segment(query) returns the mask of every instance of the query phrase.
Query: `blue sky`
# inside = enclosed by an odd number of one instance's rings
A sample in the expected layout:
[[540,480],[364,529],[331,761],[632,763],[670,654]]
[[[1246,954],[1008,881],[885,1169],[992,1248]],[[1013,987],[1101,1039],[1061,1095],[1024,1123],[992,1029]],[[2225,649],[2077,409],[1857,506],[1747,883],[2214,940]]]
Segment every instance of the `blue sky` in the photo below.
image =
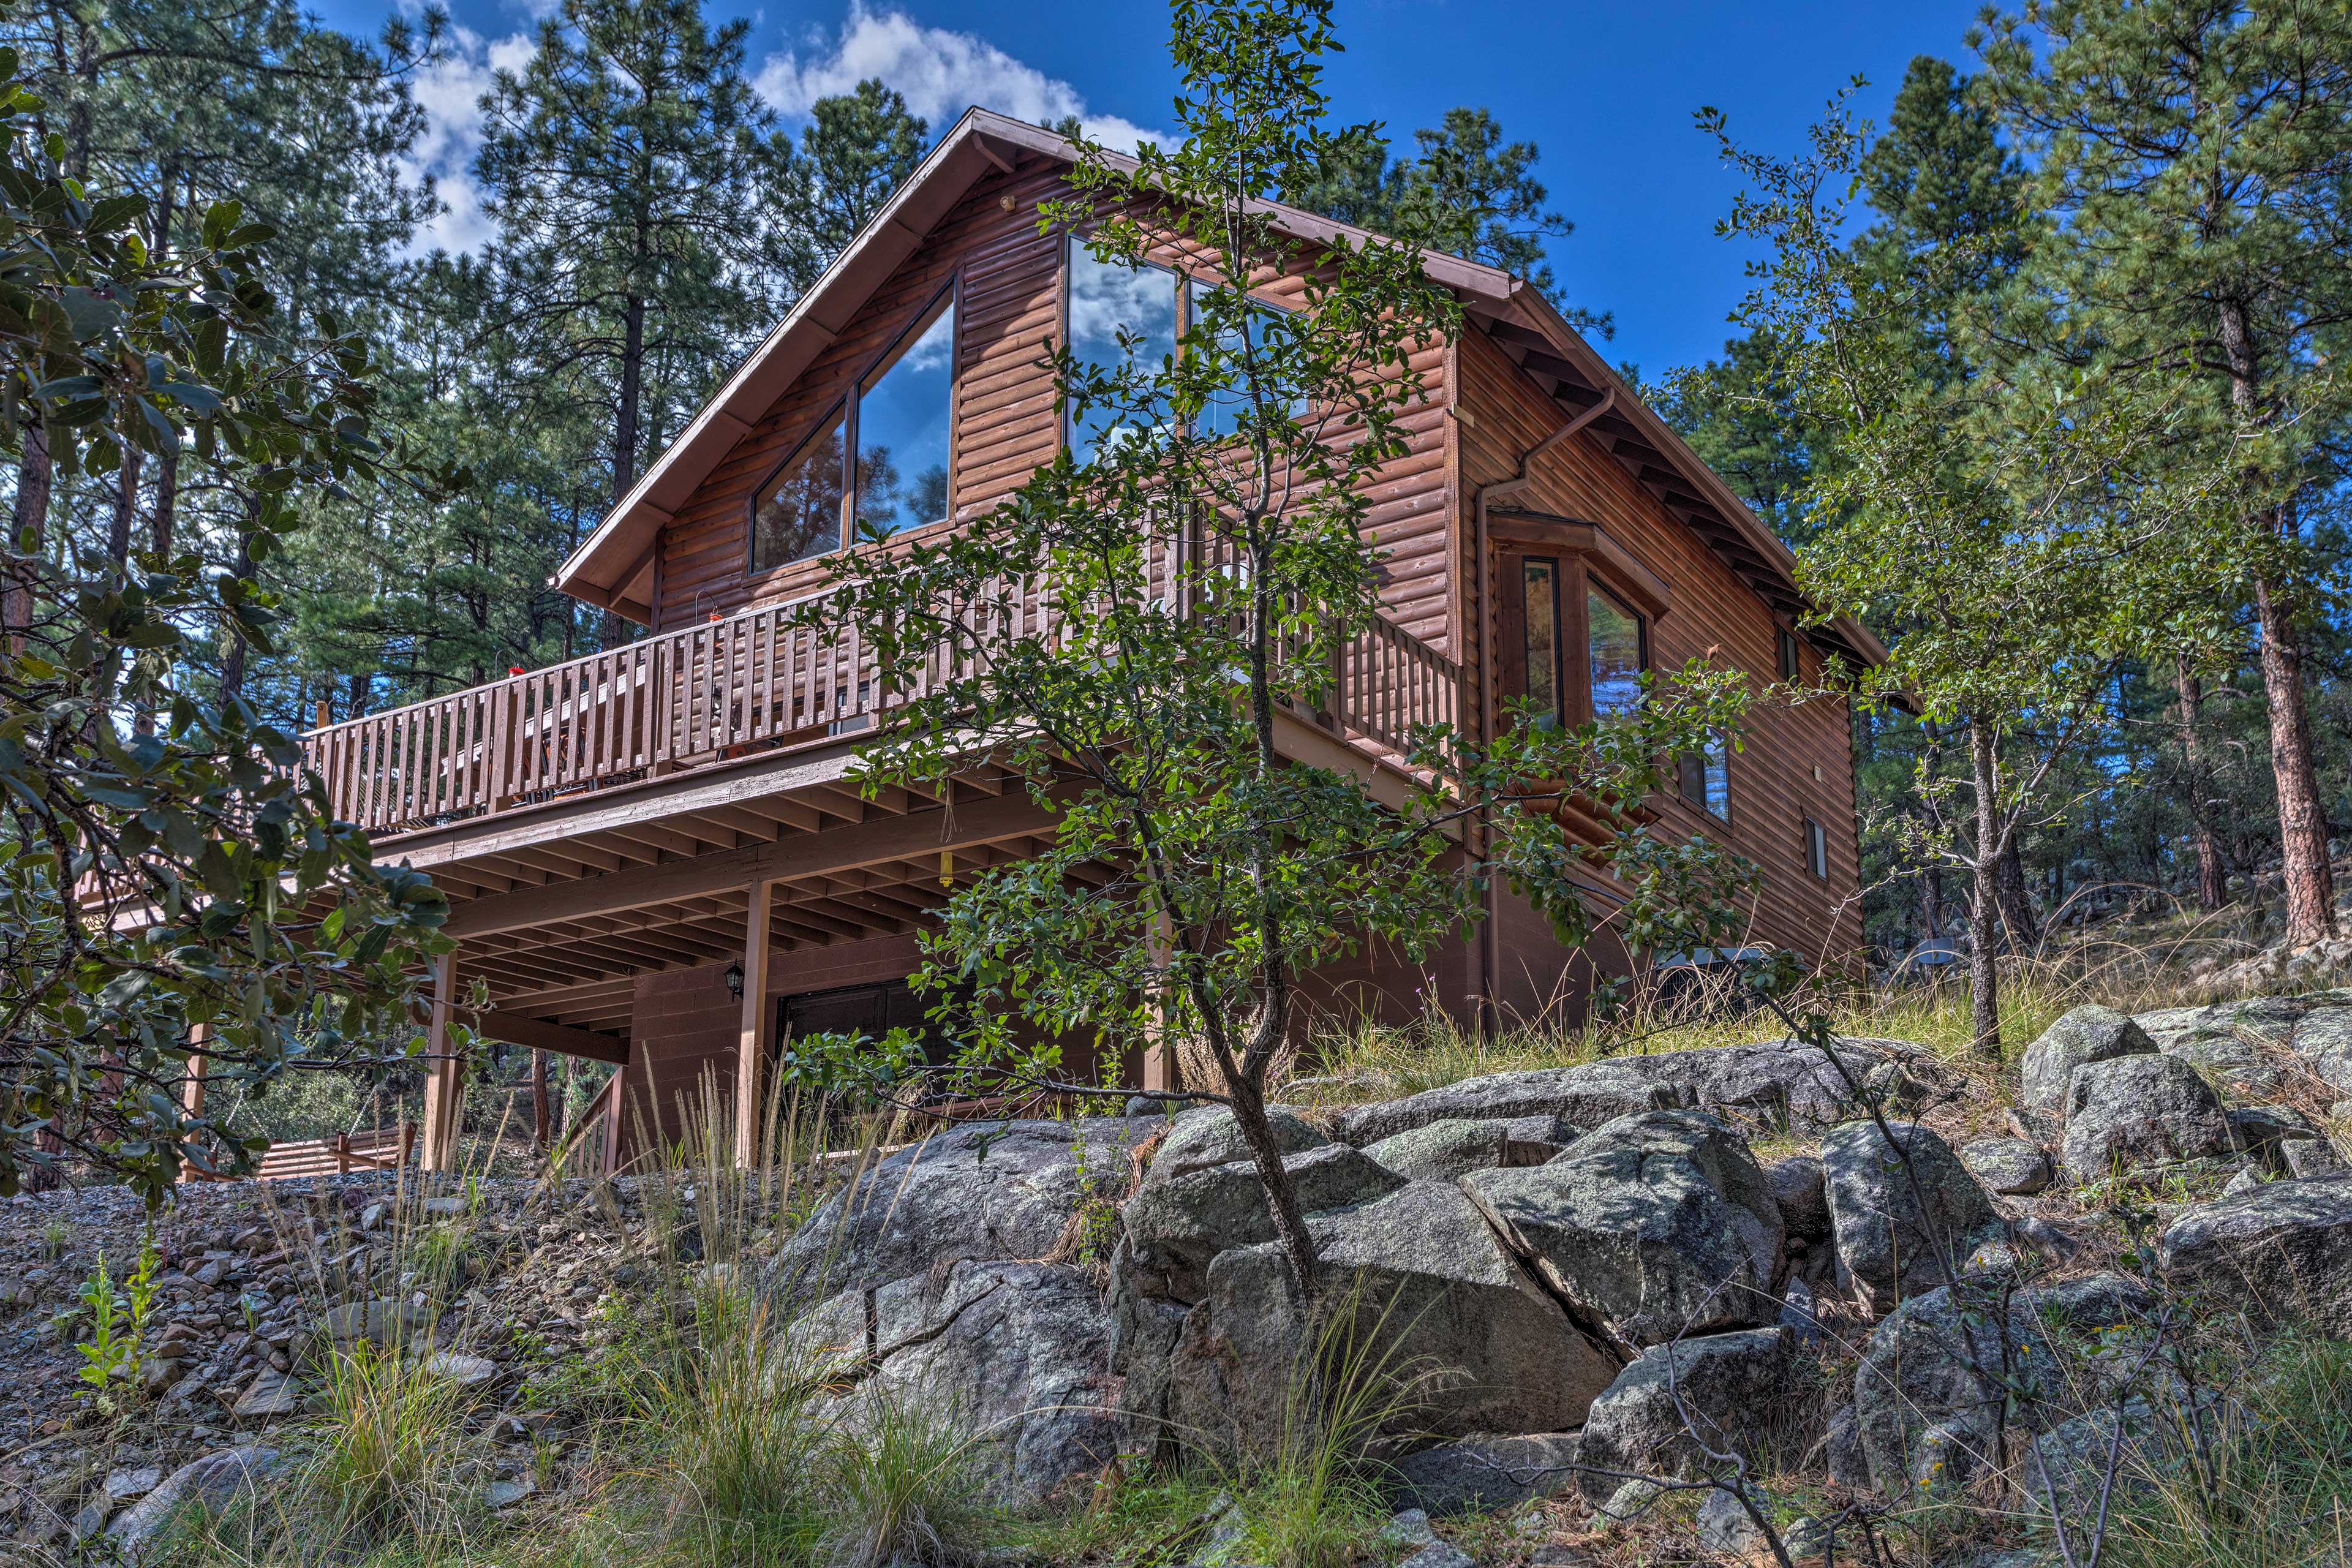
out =
[[[1964,35],[1979,0],[1758,5],[1677,0],[1606,6],[1479,0],[1342,0],[1338,15],[1348,52],[1333,61],[1329,80],[1342,118],[1384,120],[1400,142],[1457,103],[1491,107],[1510,136],[1537,141],[1554,205],[1578,229],[1552,250],[1553,266],[1572,302],[1616,312],[1618,335],[1602,352],[1653,374],[1720,352],[1727,312],[1744,292],[1741,253],[1711,232],[1737,187],[1691,120],[1702,104],[1727,110],[1736,134],[1770,150],[1789,151],[1849,74],[1867,76],[1863,111],[1881,118],[1908,59],[1926,51],[1965,62]],[[750,60],[764,91],[790,121],[814,97],[878,74],[940,129],[971,101],[1035,120],[1077,111],[1107,141],[1171,124],[1166,10],[1149,0],[1036,0],[1016,7],[961,0],[864,0],[762,5],[713,0],[712,14],[751,17]],[[435,237],[463,247],[479,237],[462,175],[474,132],[468,118],[491,65],[520,58],[541,0],[454,0],[460,47],[423,91],[436,129],[420,158],[441,177],[452,207]],[[385,11],[380,0],[328,0],[322,18],[350,30],[373,31]]]

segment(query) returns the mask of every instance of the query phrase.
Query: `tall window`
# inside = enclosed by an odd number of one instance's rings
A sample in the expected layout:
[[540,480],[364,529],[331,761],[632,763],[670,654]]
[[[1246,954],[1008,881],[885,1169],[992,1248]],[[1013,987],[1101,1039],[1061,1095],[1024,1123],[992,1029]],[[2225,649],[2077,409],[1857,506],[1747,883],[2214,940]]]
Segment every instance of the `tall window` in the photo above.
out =
[[861,386],[856,409],[857,474],[856,517],[861,532],[886,533],[945,519],[948,515],[956,310],[950,294],[905,333],[888,359],[868,374]]
[[831,552],[840,547],[844,501],[844,443],[845,410],[837,408],[797,449],[755,498],[751,531],[751,571],[760,572]]
[[1807,871],[1816,879],[1826,880],[1829,876],[1824,829],[1820,823],[1807,816],[1802,821],[1804,855]]
[[1529,557],[1521,561],[1523,668],[1526,696],[1539,712],[1557,719],[1565,717],[1560,700],[1560,648],[1558,581],[1559,569],[1555,560]]
[[1708,747],[1704,751],[1682,753],[1678,759],[1678,790],[1685,801],[1727,822],[1728,811],[1727,744],[1720,734],[1711,736]]
[[1796,634],[1789,627],[1777,627],[1778,675],[1782,681],[1794,681],[1801,672]]
[[[1123,362],[1122,334],[1132,337],[1138,364],[1149,366],[1175,355],[1178,337],[1179,281],[1175,274],[1160,268],[1098,261],[1084,243],[1071,239],[1066,295],[1068,350],[1078,362],[1113,368]],[[1117,410],[1089,409],[1081,420],[1074,410],[1066,437],[1076,460],[1091,461],[1103,443],[1120,430],[1122,422]]]
[[1646,632],[1642,617],[1599,586],[1588,584],[1586,600],[1588,657],[1591,706],[1595,717],[1628,710],[1638,704],[1641,695],[1640,679],[1646,666]]

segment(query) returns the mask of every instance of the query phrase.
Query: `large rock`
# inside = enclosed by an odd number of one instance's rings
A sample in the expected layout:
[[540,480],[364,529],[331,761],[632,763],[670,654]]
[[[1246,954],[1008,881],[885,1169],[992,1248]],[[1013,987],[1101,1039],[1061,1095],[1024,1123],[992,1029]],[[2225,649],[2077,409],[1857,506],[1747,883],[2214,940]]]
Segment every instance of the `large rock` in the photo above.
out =
[[[2139,1284],[2118,1275],[2105,1275],[2010,1292],[2004,1331],[2003,1282],[1979,1276],[1911,1297],[1876,1327],[1855,1376],[1852,1425],[1853,1438],[1872,1481],[1889,1496],[1910,1496],[1935,1480],[1934,1464],[1979,1470],[1996,1456],[2008,1391],[2001,1379],[2002,1369],[2055,1390],[2066,1387],[2069,1370],[2090,1363],[2088,1356],[2061,1355],[2049,1343],[2052,1332],[2085,1332],[2140,1320],[2152,1309],[2152,1300]],[[2037,1405],[2026,1412],[2029,1423],[2051,1412]],[[2095,1400],[2100,1390],[2079,1390]]]
[[1403,1177],[1422,1181],[1453,1181],[1474,1171],[1534,1163],[1513,1157],[1516,1150],[1528,1149],[1529,1144],[1513,1142],[1511,1121],[1495,1119],[1446,1119],[1381,1140],[1364,1148],[1366,1155]]
[[2157,1052],[2157,1044],[2134,1018],[2111,1007],[2089,1004],[2068,1011],[2026,1047],[2021,1063],[2022,1099],[2031,1110],[2055,1111],[2059,1109],[2074,1069],[2084,1064]]
[[846,1289],[869,1289],[959,1260],[1036,1258],[1050,1255],[1085,1200],[1113,1201],[1126,1191],[1133,1151],[1166,1122],[1158,1117],[975,1123],[940,1134],[884,1158],[851,1186],[827,1199],[782,1248],[775,1277],[815,1299]]
[[1765,1168],[1767,1181],[1782,1217],[1789,1243],[1810,1245],[1829,1243],[1832,1235],[1822,1162],[1815,1156],[1797,1155],[1784,1158]]
[[2303,1324],[2331,1337],[2352,1337],[2352,1173],[2264,1184],[2242,1195],[2194,1209],[2176,1219],[2160,1238],[2158,1258],[2170,1284],[2213,1305],[2236,1308],[2264,1327]]
[[[1232,1112],[1220,1105],[1190,1110],[1175,1119],[1163,1142],[1152,1155],[1146,1180],[1167,1180],[1208,1168],[1252,1160],[1255,1156]],[[1278,1148],[1286,1156],[1324,1145],[1331,1142],[1295,1111],[1282,1106],[1268,1106],[1266,1115]]]
[[1633,1475],[1685,1478],[1713,1469],[1702,1446],[1719,1452],[1738,1449],[1757,1458],[1775,1411],[1785,1401],[1790,1377],[1786,1331],[1773,1328],[1694,1338],[1651,1348],[1629,1364],[1588,1412],[1578,1451],[1578,1487],[1594,1504],[1603,1503]]
[[1676,1337],[1770,1323],[1779,1315],[1785,1234],[1779,1206],[1746,1142],[1711,1116],[1691,1111],[1653,1110],[1613,1120],[1538,1168],[1475,1173],[1462,1184],[1507,1239],[1583,1321],[1627,1352]]
[[[1402,1430],[1439,1436],[1555,1431],[1574,1426],[1617,1371],[1617,1362],[1581,1332],[1503,1247],[1469,1200],[1449,1184],[1413,1184],[1375,1202],[1309,1217],[1324,1271],[1326,1298],[1351,1313],[1348,1324],[1331,1329],[1359,1360],[1399,1374],[1430,1373],[1415,1389],[1414,1407],[1397,1413]],[[1263,1452],[1281,1437],[1286,1405],[1325,1331],[1308,1322],[1276,1242],[1219,1252],[1207,1269],[1207,1295],[1183,1318],[1164,1373],[1130,1366],[1130,1384],[1165,1388],[1165,1419],[1181,1441],[1224,1451]]]
[[1972,1175],[1993,1193],[2010,1195],[2031,1195],[2047,1189],[2053,1178],[2052,1165],[2042,1145],[2018,1138],[1989,1138],[1973,1141],[1960,1149],[1959,1159]]
[[946,1415],[984,1447],[986,1473],[996,1500],[1013,1506],[1031,1505],[1098,1475],[1118,1452],[1121,1429],[1109,1368],[1109,1325],[1095,1286],[1085,1272],[1072,1268],[1028,1263],[964,1262],[932,1277],[899,1279],[873,1292],[870,1371],[849,1402],[853,1426],[862,1406],[885,1398]]
[[2230,1124],[2220,1100],[2193,1067],[2171,1056],[2145,1054],[2091,1063],[2077,1068],[2067,1089],[2063,1161],[2069,1181],[2082,1186],[2117,1173],[2143,1178],[2178,1162],[2226,1155],[2234,1148]]
[[2000,1226],[2000,1215],[1987,1194],[1938,1134],[1923,1126],[1900,1121],[1886,1124],[1895,1141],[1891,1146],[1874,1121],[1837,1126],[1822,1139],[1822,1156],[1835,1243],[1838,1284],[1874,1313],[1889,1312],[1904,1296],[1948,1283],[1976,1245]]
[[1548,1497],[1566,1489],[1575,1479],[1580,1441],[1575,1433],[1544,1433],[1509,1436],[1481,1435],[1445,1443],[1404,1456],[1388,1467],[1396,1502],[1440,1518],[1505,1510],[1531,1498]]
[[[1125,1207],[1123,1216],[1139,1266],[1165,1275],[1153,1292],[1186,1301],[1197,1300],[1205,1290],[1205,1271],[1212,1258],[1226,1248],[1273,1240],[1276,1234],[1264,1184],[1254,1160],[1191,1168],[1163,1179],[1158,1162]],[[1366,1201],[1402,1187],[1406,1179],[1348,1144],[1328,1144],[1286,1156],[1283,1163],[1302,1212],[1311,1213]]]
[[184,1465],[112,1520],[106,1532],[124,1555],[135,1555],[162,1538],[174,1520],[184,1514],[217,1515],[241,1500],[249,1501],[257,1496],[259,1485],[279,1468],[279,1450],[268,1447],[249,1446],[215,1451]]
[[1504,1119],[1539,1114],[1559,1115],[1573,1131],[1588,1131],[1619,1116],[1651,1109],[1698,1109],[1731,1119],[1777,1126],[1825,1127],[1849,1113],[1853,1100],[1838,1062],[1858,1081],[1884,1061],[1915,1049],[1894,1041],[1844,1040],[1835,1063],[1825,1052],[1796,1041],[1782,1040],[1657,1054],[1617,1057],[1570,1068],[1494,1075],[1470,1079],[1385,1104],[1361,1107],[1341,1114],[1337,1129],[1344,1139],[1361,1145],[1444,1119]]

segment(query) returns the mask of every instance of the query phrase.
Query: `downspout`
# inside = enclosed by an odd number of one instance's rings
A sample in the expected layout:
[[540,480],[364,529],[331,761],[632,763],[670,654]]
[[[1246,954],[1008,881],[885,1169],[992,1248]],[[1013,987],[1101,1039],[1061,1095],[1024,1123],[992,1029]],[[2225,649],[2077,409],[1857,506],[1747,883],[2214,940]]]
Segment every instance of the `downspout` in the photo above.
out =
[[[1476,584],[1476,643],[1478,652],[1480,741],[1485,745],[1494,734],[1494,651],[1491,645],[1488,584],[1492,574],[1489,554],[1489,509],[1492,500],[1514,498],[1530,484],[1533,463],[1569,440],[1614,405],[1618,390],[1612,385],[1596,404],[1584,409],[1523,455],[1514,478],[1478,487],[1474,493],[1474,568]],[[1500,1025],[1495,1004],[1498,961],[1496,924],[1499,910],[1498,892],[1490,875],[1485,888],[1485,913],[1480,934],[1480,1006],[1482,1028],[1494,1029]],[[1479,848],[1483,858],[1489,845],[1483,813],[1479,823]]]

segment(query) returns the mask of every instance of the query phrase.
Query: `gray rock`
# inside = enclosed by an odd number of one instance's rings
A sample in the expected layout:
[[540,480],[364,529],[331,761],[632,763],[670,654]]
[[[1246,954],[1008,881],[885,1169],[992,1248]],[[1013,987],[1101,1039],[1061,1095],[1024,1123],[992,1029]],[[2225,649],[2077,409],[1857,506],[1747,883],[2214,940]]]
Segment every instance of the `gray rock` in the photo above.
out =
[[253,1497],[259,1484],[279,1468],[279,1452],[272,1447],[251,1446],[215,1451],[182,1466],[113,1520],[107,1532],[126,1554],[133,1554],[159,1539],[183,1511],[217,1514],[240,1499]]
[[2251,1163],[2239,1171],[2222,1188],[2220,1196],[2224,1199],[2233,1198],[2259,1189],[2265,1182],[2260,1168]]
[[2175,1163],[2227,1155],[2233,1147],[2229,1122],[2218,1096],[2191,1066],[2169,1055],[2125,1057],[2078,1067],[2066,1092],[2063,1161],[2068,1179],[2078,1185],[2088,1185],[2119,1173],[2143,1179]]
[[1085,1197],[1115,1198],[1129,1184],[1132,1151],[1162,1125],[1161,1119],[1083,1118],[1066,1121],[1017,1121],[961,1126],[886,1157],[853,1185],[829,1197],[785,1245],[772,1278],[805,1292],[825,1296],[845,1289],[869,1289],[957,1259],[1035,1258],[1050,1255]]
[[1675,1103],[1673,1090],[1618,1059],[1567,1068],[1490,1075],[1461,1081],[1393,1101],[1354,1108],[1338,1115],[1335,1129],[1346,1142],[1362,1146],[1447,1120],[1509,1120],[1535,1116],[1549,1116],[1579,1131],[1631,1111]]
[[1822,1163],[1817,1156],[1793,1155],[1764,1168],[1768,1183],[1780,1209],[1789,1242],[1811,1246],[1830,1242],[1832,1235]]
[[1084,1271],[1064,1266],[992,1261],[956,1263],[940,1277],[898,1280],[874,1292],[875,1368],[856,1398],[892,1397],[952,1412],[958,1426],[987,1447],[989,1481],[998,1501],[1015,1506],[1033,1505],[1099,1474],[1118,1451],[1120,1428],[1109,1369],[1109,1325],[1095,1286]]
[[[1276,1234],[1264,1186],[1254,1161],[1191,1168],[1162,1178],[1158,1163],[1122,1212],[1139,1265],[1164,1271],[1165,1282],[1154,1292],[1192,1301],[1205,1290],[1204,1272],[1212,1258],[1223,1249],[1275,1239]],[[1283,1163],[1302,1211],[1311,1213],[1365,1201],[1402,1187],[1406,1179],[1357,1149],[1342,1144],[1328,1144],[1286,1156]]]
[[2061,1017],[2027,1047],[2021,1062],[2022,1099],[2030,1110],[2056,1110],[2063,1102],[2074,1069],[2085,1064],[2156,1052],[2157,1043],[2137,1020],[2111,1007],[2091,1005],[2074,1008]]
[[1400,1568],[1475,1568],[1475,1560],[1460,1548],[1448,1542],[1440,1542],[1420,1551],[1405,1560]]
[[1960,1163],[1990,1192],[2009,1195],[2032,1195],[2046,1189],[2053,1177],[2051,1163],[2042,1146],[2025,1140],[2013,1138],[1990,1138],[1973,1141],[1959,1151]]
[[1539,1168],[1475,1173],[1462,1183],[1496,1227],[1582,1321],[1628,1351],[1683,1335],[1765,1324],[1777,1318],[1783,1279],[1783,1231],[1780,1208],[1744,1140],[1713,1118],[1697,1112],[1653,1110],[1612,1121]]
[[2000,1230],[2000,1216],[1988,1195],[1937,1133],[1921,1125],[1899,1121],[1887,1124],[1895,1142],[1891,1147],[1874,1121],[1855,1121],[1835,1128],[1822,1139],[1822,1155],[1835,1239],[1839,1284],[1875,1314],[1887,1313],[1903,1297],[1947,1283],[1979,1241]]
[[322,1336],[339,1345],[350,1346],[363,1339],[381,1350],[406,1346],[412,1340],[431,1331],[436,1318],[429,1309],[407,1301],[386,1297],[362,1302],[341,1303],[327,1310],[318,1321]]
[[236,1402],[232,1413],[240,1421],[264,1421],[297,1415],[302,1408],[302,1390],[294,1379],[266,1365]]
[[1386,1168],[1412,1180],[1451,1181],[1477,1170],[1495,1169],[1519,1163],[1512,1160],[1509,1130],[1515,1123],[1498,1120],[1446,1119],[1384,1139],[1366,1147],[1364,1153]]
[[460,1196],[447,1195],[423,1198],[419,1204],[419,1210],[424,1215],[439,1218],[461,1217],[467,1210],[467,1200]]
[[1922,1452],[1932,1449],[1948,1464],[1956,1453],[1969,1464],[1995,1454],[2007,1394],[2000,1370],[2056,1387],[2069,1370],[2088,1363],[2088,1357],[2063,1357],[2049,1342],[2053,1332],[2084,1331],[2141,1320],[2153,1305],[2145,1289],[2122,1276],[2102,1275],[2045,1287],[2030,1287],[2009,1293],[2004,1328],[2001,1282],[1973,1279],[1910,1297],[1876,1327],[1855,1374],[1852,1435],[1861,1466],[1880,1490],[1897,1497],[1916,1490]]
[[2352,1336],[2352,1173],[2267,1184],[2241,1195],[2192,1209],[2170,1224],[2158,1242],[2158,1261],[2171,1285],[2214,1306],[2240,1310],[2263,1328],[2299,1323],[2336,1338]]
[[535,1494],[539,1489],[535,1479],[527,1474],[516,1479],[493,1482],[485,1491],[486,1502],[494,1510],[502,1510],[512,1507]]
[[163,1479],[163,1472],[160,1467],[150,1466],[114,1471],[106,1476],[103,1487],[106,1496],[117,1504],[131,1501],[143,1497],[156,1489]]
[[[1254,1154],[1231,1111],[1220,1105],[1189,1110],[1170,1124],[1163,1119],[1149,1119],[1151,1131],[1166,1125],[1169,1135],[1153,1155],[1147,1179],[1169,1180],[1199,1170],[1253,1160]],[[1268,1106],[1267,1117],[1278,1147],[1285,1155],[1299,1153],[1331,1142],[1295,1111],[1281,1106]]]
[[1429,1513],[1421,1507],[1408,1507],[1394,1514],[1380,1531],[1377,1538],[1382,1545],[1409,1550],[1417,1550],[1435,1542],[1438,1539],[1431,1526]]
[[1573,1432],[1509,1436],[1475,1436],[1419,1450],[1393,1462],[1390,1468],[1397,1499],[1438,1518],[1507,1509],[1531,1498],[1549,1497],[1566,1489],[1574,1482],[1579,1440]]
[[2188,1452],[2179,1420],[2159,1415],[2144,1398],[2131,1397],[2122,1406],[2122,1443],[2117,1447],[2117,1410],[2110,1404],[2064,1422],[2034,1437],[2018,1464],[2017,1485],[2028,1517],[2046,1521],[2052,1501],[2081,1543],[2089,1534],[2080,1522],[2096,1516],[2113,1456],[2115,1481],[2111,1507],[2147,1491],[2163,1473],[2179,1466]]
[[1600,1514],[1613,1521],[1625,1521],[1641,1516],[1664,1494],[1664,1489],[1654,1481],[1637,1479],[1623,1482],[1599,1508]]
[[1790,1378],[1786,1334],[1777,1328],[1692,1338],[1646,1350],[1591,1406],[1580,1441],[1578,1485],[1591,1502],[1605,1502],[1633,1473],[1680,1479],[1698,1475],[1710,1464],[1699,1446],[1759,1454],[1771,1426],[1768,1414],[1786,1400]]
[[2279,1155],[2288,1173],[2297,1179],[2307,1179],[2344,1173],[2347,1168],[2345,1160],[2331,1142],[2321,1138],[2285,1141],[2278,1145]]
[[1287,1400],[1311,1344],[1308,1317],[1279,1245],[1270,1243],[1227,1249],[1214,1257],[1206,1272],[1206,1296],[1186,1312],[1163,1358],[1154,1364],[1148,1346],[1137,1346],[1120,1402],[1141,1431],[1129,1439],[1148,1453],[1186,1447],[1223,1458],[1269,1455],[1285,1437]]
[[420,1365],[427,1374],[446,1379],[460,1387],[474,1387],[494,1381],[499,1373],[499,1364],[486,1358],[441,1350],[428,1356]]
[[1719,1487],[1706,1493],[1696,1515],[1696,1540],[1702,1550],[1731,1557],[1744,1563],[1772,1560],[1767,1535],[1735,1493]]
[[2289,1108],[2268,1105],[2227,1108],[2225,1113],[2235,1146],[2275,1167],[2280,1159],[2278,1146],[2288,1142],[2315,1138],[2322,1135],[2307,1118]]

